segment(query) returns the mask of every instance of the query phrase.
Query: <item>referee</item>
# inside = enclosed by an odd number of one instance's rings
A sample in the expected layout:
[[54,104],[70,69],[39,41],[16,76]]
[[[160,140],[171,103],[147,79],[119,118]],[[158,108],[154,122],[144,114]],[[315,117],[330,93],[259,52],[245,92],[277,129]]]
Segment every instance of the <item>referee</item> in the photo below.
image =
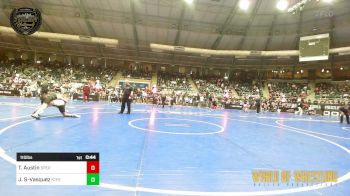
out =
[[344,117],[345,116],[347,123],[348,124],[350,124],[349,116],[350,104],[350,102],[348,106],[340,107],[339,110],[341,111],[340,118],[340,123],[343,123]]
[[123,91],[123,95],[122,100],[121,109],[119,113],[119,114],[123,114],[125,109],[125,102],[127,105],[127,109],[128,107],[127,114],[130,114],[131,110],[131,104],[133,93],[133,89],[129,82],[129,81],[126,80],[124,86]]
[[256,100],[256,105],[257,113],[260,113],[261,109],[261,100],[259,96]]

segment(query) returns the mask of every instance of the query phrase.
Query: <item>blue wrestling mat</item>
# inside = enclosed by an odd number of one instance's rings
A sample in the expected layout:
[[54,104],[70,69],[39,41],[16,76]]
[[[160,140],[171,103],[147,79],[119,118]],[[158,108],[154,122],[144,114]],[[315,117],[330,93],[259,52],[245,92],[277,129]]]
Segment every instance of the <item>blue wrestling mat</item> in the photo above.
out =
[[[47,108],[41,120],[33,120],[30,115],[38,105],[39,100],[32,98],[20,98],[0,97],[0,195],[76,195],[213,195],[217,196],[224,195],[328,195],[345,196],[350,195],[350,126],[338,123],[338,119],[318,116],[300,116],[284,113],[265,113],[257,114],[253,111],[246,113],[236,110],[212,110],[203,108],[183,107],[163,108],[150,105],[132,104],[132,114],[118,114],[120,104],[101,102],[68,102],[67,107],[68,112],[80,114],[82,118],[62,118],[56,108]],[[100,186],[16,186],[16,152],[100,152]],[[336,171],[336,182],[314,183],[296,183],[295,171]],[[291,177],[289,182],[257,182],[253,175],[253,171],[273,171],[283,173],[290,170]]]

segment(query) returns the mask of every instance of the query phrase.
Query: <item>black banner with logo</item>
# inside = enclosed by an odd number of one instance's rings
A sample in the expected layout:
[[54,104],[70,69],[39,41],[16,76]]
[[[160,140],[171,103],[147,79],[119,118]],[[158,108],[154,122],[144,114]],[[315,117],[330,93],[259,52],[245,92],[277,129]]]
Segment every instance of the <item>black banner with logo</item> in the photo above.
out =
[[15,94],[14,90],[0,89],[0,95],[10,96],[14,96]]

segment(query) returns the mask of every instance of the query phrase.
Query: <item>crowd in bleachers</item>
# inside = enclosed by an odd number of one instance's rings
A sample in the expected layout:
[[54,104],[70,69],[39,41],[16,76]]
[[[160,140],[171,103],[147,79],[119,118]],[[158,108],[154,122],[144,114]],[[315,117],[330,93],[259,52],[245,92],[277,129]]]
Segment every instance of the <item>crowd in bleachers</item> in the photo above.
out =
[[75,93],[81,93],[81,88],[84,83],[89,83],[96,92],[105,93],[108,84],[113,78],[117,71],[117,70],[112,67],[94,66],[74,65],[56,62],[51,62],[43,64],[33,64],[26,62],[4,62],[0,64],[0,89],[13,91],[15,95],[30,97],[37,96],[40,89],[40,83],[44,81],[48,82],[52,88],[64,94],[67,94],[71,96]]
[[[171,103],[181,105],[210,107],[214,105],[220,107],[237,104],[249,108],[254,108],[257,99],[261,99],[262,106],[263,110],[272,111],[290,107],[288,104],[302,103],[311,104],[307,97],[311,93],[307,83],[293,82],[277,82],[269,81],[267,85],[270,97],[263,98],[262,89],[264,85],[254,80],[247,80],[232,78],[225,78],[221,76],[207,76],[189,75],[178,73],[161,71],[156,75],[158,76],[157,85],[154,91],[149,85],[147,88],[135,88],[135,101],[143,103],[160,103],[161,95],[165,93],[167,103]],[[70,64],[55,62],[51,62],[40,64],[34,64],[23,61],[18,62],[4,62],[0,63],[0,90],[11,90],[14,94],[19,96],[34,97],[39,95],[41,81],[47,81],[55,91],[65,94],[72,99],[76,99],[82,92],[83,85],[88,85],[91,90],[91,94],[97,94],[101,100],[120,101],[122,94],[122,90],[120,86],[108,86],[120,68],[113,66],[102,66]],[[323,104],[343,104],[349,97],[350,86],[344,83],[317,83],[315,89],[316,101],[313,103]],[[152,73],[147,67],[135,66],[131,66],[127,69],[121,70],[125,77],[136,78],[151,79]],[[192,88],[191,79],[198,90]]]
[[233,80],[232,78],[219,76],[193,76],[192,78],[197,86],[199,93],[200,100],[203,100],[205,106],[209,104],[213,101],[217,102],[218,106],[225,107],[226,104],[234,104],[246,102],[254,102],[255,99],[262,96],[262,92],[258,84],[254,81]]
[[122,75],[125,77],[139,79],[143,79],[150,80],[152,78],[152,74],[148,69],[148,67],[143,67],[139,65],[130,65],[128,68],[122,71]]
[[[264,99],[262,89],[263,85],[255,81],[234,80],[224,79],[221,77],[201,77],[203,78],[193,77],[201,96],[204,95],[204,100],[209,100],[207,95],[211,95],[210,99],[216,99],[218,103],[224,107],[226,104],[244,106],[253,110],[256,105],[256,100],[260,99],[263,112],[264,111],[284,111],[298,103],[302,103],[306,105],[313,104],[307,98],[310,89],[306,83],[271,82],[267,84],[270,97]],[[233,96],[233,90],[237,92],[237,96]]]
[[209,94],[214,94],[219,97],[224,97],[232,94],[233,90],[237,92],[238,96],[244,98],[255,97],[262,94],[261,89],[260,91],[259,85],[254,84],[253,85],[251,80],[250,82],[244,81],[239,81],[229,80],[227,77],[226,79],[219,76],[211,76],[199,77],[197,76],[193,78],[197,86],[200,93],[209,92]]
[[206,77],[202,76],[194,76],[192,77],[200,93],[206,93],[208,92],[210,94],[223,94],[225,90],[229,88],[229,81],[221,77],[210,76]]
[[330,103],[338,103],[342,101],[342,100],[346,100],[349,99],[350,87],[350,85],[345,83],[317,83],[315,87],[315,93],[316,99],[322,101]]
[[275,100],[279,100],[283,102],[288,102],[293,103],[300,102],[302,98],[303,99],[307,99],[306,98],[310,89],[306,83],[300,83],[280,82],[271,82],[268,84],[269,96],[270,94],[270,99]]
[[182,91],[191,91],[192,89],[188,79],[185,74],[177,73],[173,72],[169,72],[160,71],[158,74],[157,84],[160,90],[164,89]]
[[253,82],[251,81],[234,81],[234,87],[238,95],[239,96],[246,99],[250,97],[254,97],[261,96],[262,94],[262,92],[259,86],[259,85],[251,83]]

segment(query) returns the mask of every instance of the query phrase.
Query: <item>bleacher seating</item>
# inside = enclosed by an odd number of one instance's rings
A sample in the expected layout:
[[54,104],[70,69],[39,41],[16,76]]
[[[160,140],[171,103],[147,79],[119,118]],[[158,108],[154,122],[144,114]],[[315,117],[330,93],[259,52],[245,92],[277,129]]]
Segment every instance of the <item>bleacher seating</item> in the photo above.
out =
[[92,86],[96,86],[100,87],[99,91],[105,91],[109,82],[112,80],[117,71],[117,69],[113,67],[92,66],[76,65],[72,65],[55,62],[43,64],[29,64],[25,63],[17,64],[4,63],[0,65],[0,73],[1,89],[14,90],[18,91],[18,95],[27,96],[33,96],[37,95],[37,92],[42,81],[46,81],[51,84],[53,88],[64,93],[70,93],[81,90],[80,88],[84,83],[89,82]]
[[122,71],[123,78],[124,77],[139,79],[142,79],[151,80],[152,76],[152,74],[147,68],[137,67],[132,67]]
[[177,73],[163,72],[159,72],[158,75],[158,79],[157,84],[160,90],[161,89],[175,90],[188,91],[192,91],[191,86],[185,74]]
[[341,102],[348,99],[350,96],[349,97],[350,89],[350,85],[345,83],[317,83],[315,89],[315,95],[316,99],[321,101],[328,102]]
[[280,100],[283,102],[297,102],[300,98],[304,99],[307,97],[308,85],[305,83],[298,83],[280,82],[270,82],[268,85],[270,97],[270,99],[276,100]]

